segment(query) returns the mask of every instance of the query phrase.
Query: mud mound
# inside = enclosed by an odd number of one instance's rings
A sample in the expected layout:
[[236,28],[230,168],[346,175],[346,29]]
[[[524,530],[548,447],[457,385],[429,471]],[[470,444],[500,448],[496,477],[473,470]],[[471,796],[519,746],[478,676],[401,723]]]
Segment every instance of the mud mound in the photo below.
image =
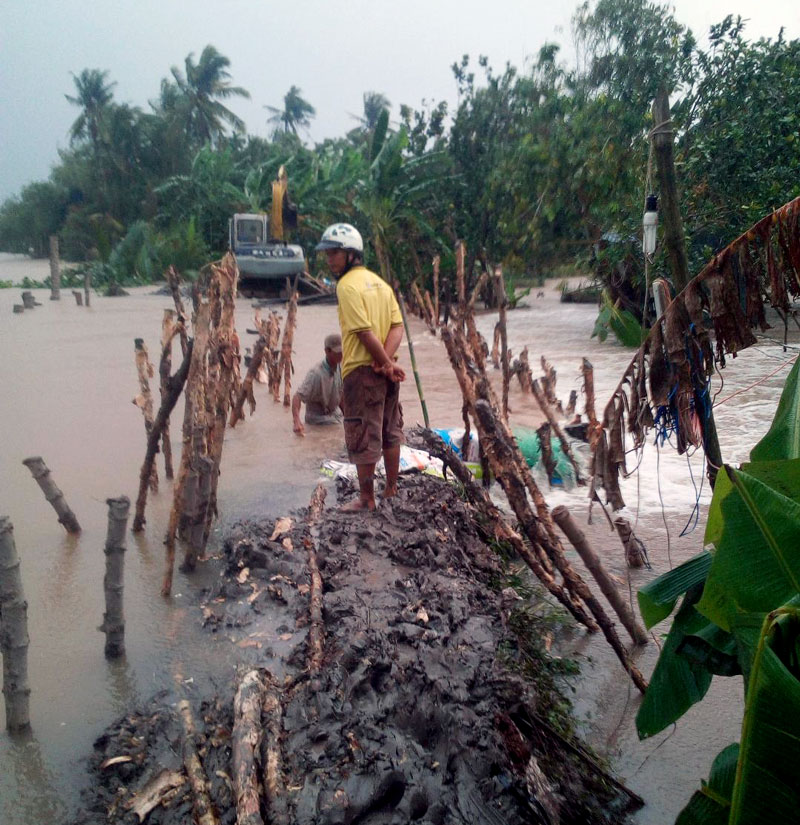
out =
[[[575,744],[559,733],[552,724],[565,702],[557,694],[547,656],[531,656],[536,640],[519,596],[504,587],[508,579],[500,560],[478,537],[470,510],[450,484],[425,476],[402,478],[399,494],[372,514],[346,515],[328,510],[310,532],[301,520],[239,524],[225,543],[226,568],[203,610],[209,631],[230,633],[241,649],[243,669],[257,668],[277,702],[280,734],[270,752],[280,760],[281,783],[259,802],[264,821],[303,823],[598,823],[623,821],[626,798]],[[145,712],[125,718],[97,742],[92,764],[98,780],[80,822],[137,822],[130,799],[141,801],[173,782],[145,815],[150,823],[189,822],[197,798],[181,769],[187,738],[169,697],[161,697]],[[195,740],[209,784],[210,803],[222,823],[236,822],[232,777],[235,684],[201,703]],[[308,674],[308,544],[314,549],[324,588],[324,661],[318,673]],[[260,762],[271,764],[265,749]]]

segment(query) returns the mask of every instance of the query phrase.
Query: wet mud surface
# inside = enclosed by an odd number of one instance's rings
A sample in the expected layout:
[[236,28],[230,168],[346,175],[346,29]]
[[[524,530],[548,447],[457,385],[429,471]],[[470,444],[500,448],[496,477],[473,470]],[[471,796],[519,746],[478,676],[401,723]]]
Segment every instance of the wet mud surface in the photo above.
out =
[[[539,592],[521,587],[524,599],[508,587],[508,564],[483,543],[470,510],[450,484],[426,475],[402,476],[398,495],[370,514],[337,513],[334,492],[329,489],[327,507],[310,533],[303,511],[285,519],[242,522],[232,529],[225,542],[218,579],[208,593],[201,612],[207,633],[225,635],[238,649],[241,672],[255,668],[270,674],[282,710],[279,747],[283,777],[276,797],[260,803],[265,821],[303,823],[624,823],[629,798],[614,787],[572,738],[566,701],[558,689],[558,667],[542,650],[534,604],[545,605]],[[151,824],[192,822],[195,798],[183,770],[184,731],[175,705],[182,696],[190,700],[196,727],[196,745],[209,783],[211,803],[220,823],[236,822],[231,760],[236,674],[212,695],[192,695],[192,684],[182,683],[119,720],[98,739],[90,763],[92,783],[74,823],[137,823],[136,805],[153,793],[158,800],[142,817]],[[323,584],[324,658],[318,675],[308,674],[309,590],[308,537],[314,546]],[[352,495],[340,482],[340,499]]]

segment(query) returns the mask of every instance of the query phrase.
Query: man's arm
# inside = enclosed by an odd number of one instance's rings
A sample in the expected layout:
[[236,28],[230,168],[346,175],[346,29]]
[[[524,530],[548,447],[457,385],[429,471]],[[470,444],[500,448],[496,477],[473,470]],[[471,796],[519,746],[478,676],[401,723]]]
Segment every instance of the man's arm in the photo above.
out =
[[301,404],[301,399],[299,393],[295,393],[292,400],[292,412],[294,425],[293,429],[295,433],[301,436],[305,435],[304,425],[300,418]]
[[[371,356],[381,372],[394,382],[402,382],[405,378],[405,374],[401,367],[393,361],[393,354],[388,354],[384,346],[371,329],[358,331],[356,334]],[[392,337],[393,327],[387,337],[387,343]],[[395,352],[399,344],[399,338],[394,347]],[[402,337],[402,327],[400,327],[400,340]]]
[[391,326],[388,334],[383,346],[386,353],[391,359],[393,359],[398,349],[404,334],[403,326],[401,324]]

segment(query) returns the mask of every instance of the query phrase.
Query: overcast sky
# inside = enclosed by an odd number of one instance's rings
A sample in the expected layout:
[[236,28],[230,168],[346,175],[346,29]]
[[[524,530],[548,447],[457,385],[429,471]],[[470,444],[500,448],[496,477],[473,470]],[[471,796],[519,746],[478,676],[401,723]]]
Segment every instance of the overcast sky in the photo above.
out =
[[[251,101],[235,100],[228,105],[246,122],[248,133],[268,136],[266,104],[280,106],[284,94],[294,83],[317,111],[308,140],[340,136],[356,124],[351,115],[361,113],[363,92],[378,91],[391,100],[395,117],[402,102],[418,108],[423,100],[455,102],[455,85],[450,66],[467,52],[474,58],[484,53],[498,71],[507,61],[521,69],[546,41],[561,43],[566,60],[571,54],[570,20],[576,5],[555,0],[417,0],[282,0],[37,0],[1,0],[0,5],[0,201],[18,192],[28,181],[46,179],[61,147],[68,145],[68,130],[79,111],[63,97],[74,92],[72,76],[87,67],[108,70],[116,101],[147,108],[147,101],[157,97],[161,80],[192,51],[196,59],[209,42],[231,60],[232,82],[249,90]],[[676,0],[676,17],[700,38],[729,12],[750,19],[745,32],[749,38],[776,37],[782,25],[788,38],[800,38],[800,2],[796,0]]]

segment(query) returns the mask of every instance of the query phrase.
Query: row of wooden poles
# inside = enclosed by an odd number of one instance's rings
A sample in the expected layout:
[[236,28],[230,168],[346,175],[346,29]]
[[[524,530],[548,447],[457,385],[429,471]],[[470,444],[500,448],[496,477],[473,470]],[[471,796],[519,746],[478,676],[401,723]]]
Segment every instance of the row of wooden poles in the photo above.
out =
[[[568,560],[557,526],[575,547],[617,616],[636,644],[646,644],[647,636],[566,506],[550,510],[509,427],[509,382],[515,373],[524,391],[530,391],[545,416],[546,426],[538,430],[543,453],[548,451],[551,431],[558,439],[580,485],[586,482],[555,411],[561,407],[555,395],[555,372],[543,358],[544,377],[540,382],[532,377],[526,349],[512,365],[507,341],[506,320],[507,299],[501,267],[495,268],[491,277],[485,265],[469,295],[466,288],[464,244],[456,247],[456,306],[449,308],[449,318],[440,324],[437,302],[415,284],[410,288],[414,305],[433,334],[440,334],[461,390],[465,431],[463,447],[469,444],[471,428],[477,430],[482,460],[485,465],[484,480],[493,475],[502,488],[519,526],[513,529],[454,452],[429,431],[425,434],[429,449],[453,469],[482,518],[491,524],[495,539],[507,542],[547,589],[590,633],[601,631],[638,689],[643,692],[647,683],[630,656],[605,608]],[[475,303],[490,283],[499,313],[491,355],[487,343],[475,325]],[[583,367],[590,445],[596,436],[598,424],[594,410],[593,373],[590,363],[584,358]],[[499,398],[486,372],[489,358],[503,372]],[[633,544],[636,540],[626,523],[617,530]],[[434,260],[434,292],[438,296],[438,262]],[[629,564],[641,563],[628,554]],[[566,409],[574,408],[574,395]],[[553,459],[543,458],[546,465]],[[550,479],[552,466],[547,468]]]
[[[57,235],[51,235],[49,241],[49,257],[51,280],[51,288],[50,301],[58,301],[61,297],[61,269],[58,239]],[[91,303],[91,294],[92,280],[91,273],[88,269],[84,274],[83,291],[73,289],[72,293],[77,305],[90,307]],[[13,313],[20,314],[41,305],[30,290],[26,290],[21,293],[21,304],[13,304]]]
[[[252,385],[257,381],[267,382],[274,401],[279,402],[283,383],[283,405],[290,406],[292,363],[291,355],[297,310],[297,287],[287,281],[288,311],[281,339],[281,317],[273,310],[265,320],[256,309],[255,320],[258,336],[246,375],[241,379],[239,345],[233,318],[239,272],[232,254],[205,269],[202,283],[193,289],[192,337],[188,333],[189,323],[182,299],[179,274],[171,267],[166,274],[176,308],[164,311],[159,363],[160,405],[156,414],[149,380],[156,375],[143,339],[135,339],[134,346],[140,392],[133,401],[143,412],[147,442],[134,514],[133,532],[143,531],[148,491],[159,490],[155,456],[162,452],[166,479],[175,477],[168,421],[181,393],[185,391],[182,449],[166,538],[166,563],[162,591],[165,596],[171,592],[177,538],[184,542],[185,552],[182,568],[191,571],[204,553],[217,508],[216,498],[225,429],[243,420],[246,401],[252,416],[256,406]],[[0,517],[0,651],[3,661],[3,690],[8,731],[21,732],[30,727],[27,611],[11,520],[5,516]],[[123,597],[125,538],[131,503],[127,496],[108,499],[108,521],[104,586],[106,610],[100,630],[106,634],[105,653],[111,659],[125,654]],[[80,524],[41,456],[24,460],[64,528],[74,536],[81,532]],[[183,359],[177,370],[171,371],[174,339],[180,340]]]

